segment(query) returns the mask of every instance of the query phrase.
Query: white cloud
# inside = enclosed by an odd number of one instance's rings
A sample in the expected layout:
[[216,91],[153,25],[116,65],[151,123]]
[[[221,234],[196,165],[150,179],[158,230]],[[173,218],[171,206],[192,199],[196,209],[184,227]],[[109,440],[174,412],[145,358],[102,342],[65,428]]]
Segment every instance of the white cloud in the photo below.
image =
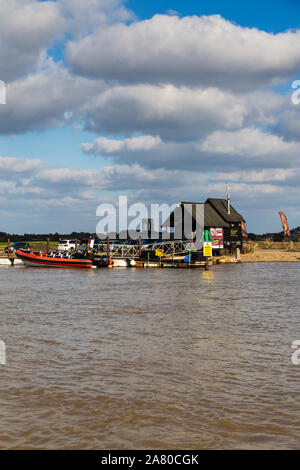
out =
[[118,140],[110,139],[103,137],[96,139],[93,144],[87,143],[80,144],[83,151],[87,153],[91,153],[97,155],[109,155],[113,153],[119,153],[125,151],[131,151],[135,152],[140,151],[148,151],[157,148],[160,143],[161,145],[161,140],[158,136],[154,137],[149,135],[150,136],[143,136],[131,138],[128,138],[124,140]]
[[25,75],[30,72],[36,70],[45,53],[46,49],[51,46],[54,39],[62,35],[66,25],[65,20],[61,15],[57,3],[51,1],[45,2],[39,2],[35,0],[0,0],[0,7],[1,11],[0,20],[0,40],[1,46],[0,51],[1,75],[1,79],[5,81],[10,81]]
[[122,0],[58,0],[58,7],[60,8],[61,14],[67,20],[67,31],[72,33],[73,36],[84,36],[88,33],[101,30],[116,22],[124,22],[135,19],[134,13],[127,9],[124,5],[124,1]]
[[47,50],[53,45],[55,40],[60,40],[63,44],[66,34],[74,37],[80,37],[97,30],[105,28],[116,22],[132,20],[134,16],[123,4],[123,0],[59,0],[55,1],[21,0],[0,0],[0,44],[1,80],[9,82],[24,76],[37,70],[41,62],[45,58]]
[[[24,78],[15,81],[9,84],[7,88],[7,104],[4,106],[0,106],[0,134],[12,134],[25,132],[34,129],[43,129],[49,127],[57,126],[73,120],[73,114],[83,106],[87,104],[89,100],[93,101],[93,96],[106,86],[100,81],[94,82],[90,80],[71,76],[65,68],[60,64],[55,64],[50,58],[42,61],[41,67],[39,71]],[[80,119],[79,113],[74,119]]]
[[[86,143],[81,145],[82,150],[88,154],[107,156],[112,161],[116,163],[138,164],[148,168],[182,169],[204,171],[217,171],[229,169],[280,168],[291,167],[300,163],[300,143],[286,141],[281,137],[253,128],[245,128],[235,131],[216,131],[196,141],[182,142],[166,142],[159,140],[152,147],[144,147],[140,145],[138,149],[128,145],[128,139],[121,141],[102,138],[98,139],[93,143]],[[151,136],[144,136],[149,142]],[[139,136],[138,140],[143,138]]]
[[134,83],[142,82],[183,84],[213,86],[244,90],[267,86],[281,82],[293,76],[299,70],[300,52],[300,32],[289,31],[277,34],[267,33],[254,28],[239,27],[218,15],[208,16],[194,16],[181,18],[167,15],[155,15],[151,20],[133,22],[129,25],[119,24],[100,30],[77,41],[70,42],[67,47],[67,62],[75,73],[95,78],[101,78]]
[[[38,227],[43,217],[55,221],[55,230],[62,230],[65,220],[73,221],[75,230],[81,222],[95,221],[95,207],[106,198],[111,198],[118,191],[127,192],[132,201],[174,202],[179,199],[202,200],[209,196],[224,197],[225,180],[231,183],[234,203],[241,212],[252,205],[271,208],[286,204],[293,208],[297,204],[300,178],[299,107],[289,105],[288,99],[267,88],[288,78],[297,72],[300,61],[300,31],[272,34],[235,25],[218,16],[179,18],[175,16],[158,15],[148,21],[134,21],[133,15],[120,0],[60,0],[40,3],[35,0],[0,0],[5,13],[0,19],[0,41],[7,46],[0,51],[3,74],[0,78],[10,80],[7,89],[7,104],[0,106],[0,135],[10,135],[64,125],[71,125],[77,129],[95,131],[95,140],[81,145],[85,153],[107,157],[107,166],[98,170],[86,168],[90,157],[86,157],[85,168],[54,168],[37,160],[0,157],[2,214],[5,209],[18,215],[18,204],[28,210]],[[58,57],[64,46],[65,34],[68,38],[66,62],[56,63],[46,55],[55,39],[59,39]]]
[[259,129],[246,128],[234,132],[228,131],[215,131],[202,142],[198,146],[199,151],[214,155],[222,155],[232,157],[236,156],[244,158],[244,162],[245,166],[252,163],[258,166],[267,167],[273,166],[286,167],[290,166],[300,161],[300,153],[299,155],[300,146],[298,142],[286,142],[279,136],[263,132]]
[[[148,169],[135,165],[112,165],[100,169],[66,168],[48,168],[38,160],[26,160],[9,157],[0,157],[0,166],[2,177],[0,188],[2,213],[13,210],[16,217],[22,204],[22,214],[30,214],[30,221],[36,223],[36,231],[46,224],[46,218],[55,221],[48,230],[68,231],[65,227],[72,227],[72,230],[92,230],[96,223],[95,210],[98,204],[108,199],[113,203],[117,203],[116,187],[120,193],[128,194],[130,202],[142,201],[147,204],[151,202],[166,202],[170,204],[180,200],[204,200],[208,197],[223,197],[225,189],[223,180],[230,181],[233,203],[245,216],[245,209],[257,205],[268,208],[281,207],[286,204],[293,208],[299,189],[300,168],[284,170],[279,168],[259,171],[212,174],[192,170]],[[28,225],[25,220],[22,227],[24,231]],[[9,226],[3,228],[9,231]]]
[[255,183],[278,182],[285,182],[293,177],[296,171],[292,169],[273,168],[269,169],[259,170],[254,170],[239,172],[231,172],[217,173],[211,176],[211,181],[225,181],[229,183],[233,182],[248,183]]
[[11,157],[0,156],[0,179],[9,179],[19,177],[25,178],[27,174],[31,175],[35,173],[42,168],[43,164],[41,160],[37,159],[22,159]]
[[84,110],[87,121],[87,127],[91,130],[99,132],[107,132],[111,134],[122,134],[127,133],[132,134],[140,132],[176,140],[186,139],[203,134],[218,127],[229,129],[240,128],[249,112],[245,104],[244,99],[231,93],[224,92],[216,88],[198,89],[168,85],[158,86],[146,84],[127,86],[114,86],[109,88],[102,93],[91,103],[86,106]]

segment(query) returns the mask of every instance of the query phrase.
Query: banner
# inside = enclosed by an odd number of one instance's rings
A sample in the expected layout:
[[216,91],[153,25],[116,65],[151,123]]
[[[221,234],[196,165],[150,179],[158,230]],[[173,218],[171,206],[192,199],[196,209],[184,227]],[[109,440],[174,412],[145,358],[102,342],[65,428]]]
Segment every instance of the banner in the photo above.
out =
[[290,231],[289,226],[286,215],[282,212],[278,212],[279,216],[280,216],[284,233],[284,235],[288,235],[286,236],[290,237]]
[[241,226],[242,230],[242,234],[243,238],[247,239],[248,237],[248,235],[246,225],[244,221],[242,221]]

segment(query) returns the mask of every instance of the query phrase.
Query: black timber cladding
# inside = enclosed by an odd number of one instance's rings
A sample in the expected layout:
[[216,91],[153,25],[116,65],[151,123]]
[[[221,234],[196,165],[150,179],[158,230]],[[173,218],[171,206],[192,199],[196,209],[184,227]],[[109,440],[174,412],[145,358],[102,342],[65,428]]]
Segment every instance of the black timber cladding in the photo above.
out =
[[[237,247],[242,248],[243,240],[242,228],[241,225],[244,220],[242,216],[235,209],[231,204],[230,207],[230,214],[228,214],[228,203],[226,199],[220,199],[208,198],[205,203],[193,202],[187,202],[183,201],[179,203],[175,209],[163,224],[163,227],[174,227],[174,216],[182,214],[182,218],[176,220],[181,220],[182,226],[182,235],[185,239],[184,226],[184,215],[183,211],[185,206],[187,211],[191,214],[193,219],[192,230],[196,231],[196,221],[200,226],[203,224],[203,220],[196,220],[198,216],[196,209],[197,206],[203,206],[204,212],[204,229],[217,228],[222,228],[224,236],[223,239],[224,248],[232,252]],[[201,217],[201,210],[199,214]]]

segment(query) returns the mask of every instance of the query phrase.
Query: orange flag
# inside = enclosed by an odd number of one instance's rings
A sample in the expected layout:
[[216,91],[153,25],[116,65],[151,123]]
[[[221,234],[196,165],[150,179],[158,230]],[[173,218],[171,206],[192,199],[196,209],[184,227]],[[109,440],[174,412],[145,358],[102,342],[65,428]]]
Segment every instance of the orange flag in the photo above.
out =
[[242,230],[243,239],[244,238],[248,238],[248,235],[246,225],[244,221],[243,220],[241,224]]
[[289,226],[286,215],[282,212],[278,212],[279,215],[281,219],[282,225],[284,231],[284,235],[288,235],[286,236],[290,237],[290,231]]

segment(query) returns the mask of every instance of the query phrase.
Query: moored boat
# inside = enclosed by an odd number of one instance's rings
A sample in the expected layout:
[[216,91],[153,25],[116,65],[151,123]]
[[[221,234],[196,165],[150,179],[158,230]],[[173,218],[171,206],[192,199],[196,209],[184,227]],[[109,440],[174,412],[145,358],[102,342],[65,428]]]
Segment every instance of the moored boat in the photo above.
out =
[[93,264],[91,259],[78,259],[74,258],[54,257],[48,256],[47,254],[43,254],[31,252],[25,252],[21,250],[17,250],[15,254],[20,259],[28,266],[42,267],[46,267],[83,268],[92,268]]

